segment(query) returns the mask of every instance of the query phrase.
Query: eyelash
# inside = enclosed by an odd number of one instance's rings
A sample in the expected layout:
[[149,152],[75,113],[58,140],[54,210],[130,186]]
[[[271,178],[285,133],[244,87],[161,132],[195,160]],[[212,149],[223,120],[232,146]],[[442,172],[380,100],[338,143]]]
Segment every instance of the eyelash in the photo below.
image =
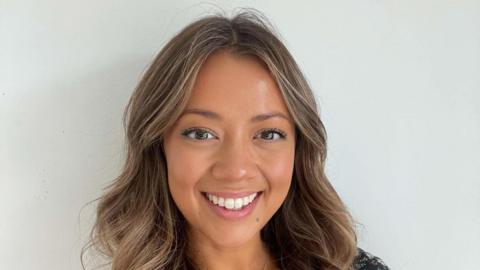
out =
[[[200,141],[205,141],[209,139],[194,139],[188,136],[190,133],[201,131],[201,133],[210,133],[211,135],[211,132],[206,129],[193,127],[194,128],[189,128],[183,131],[182,134],[184,136],[188,138],[189,139]],[[275,133],[279,135],[279,140],[283,140],[285,139],[287,135],[282,131],[276,128],[270,128],[265,130],[264,130],[259,134],[267,133],[265,134]],[[264,141],[277,141],[273,139],[270,140],[268,139]]]

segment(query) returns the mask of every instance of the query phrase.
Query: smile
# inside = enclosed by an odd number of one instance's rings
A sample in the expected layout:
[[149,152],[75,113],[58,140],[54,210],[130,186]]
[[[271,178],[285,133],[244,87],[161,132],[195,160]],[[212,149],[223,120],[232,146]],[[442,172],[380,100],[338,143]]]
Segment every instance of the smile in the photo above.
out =
[[249,194],[237,194],[234,196],[219,196],[219,194],[214,195],[214,194],[203,192],[201,193],[206,200],[208,207],[220,217],[229,220],[237,220],[247,216],[253,211],[263,192],[253,192]]
[[257,195],[257,193],[253,193],[247,196],[239,198],[226,198],[207,193],[205,193],[208,199],[216,205],[231,210],[238,210],[248,205],[254,200]]

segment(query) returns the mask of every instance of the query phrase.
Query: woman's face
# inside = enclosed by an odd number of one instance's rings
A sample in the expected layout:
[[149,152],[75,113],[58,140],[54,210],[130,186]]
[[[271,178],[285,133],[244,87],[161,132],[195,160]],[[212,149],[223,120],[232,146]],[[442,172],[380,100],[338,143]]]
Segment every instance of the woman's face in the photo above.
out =
[[190,100],[182,115],[172,128],[167,131],[164,140],[164,147],[167,163],[169,188],[174,201],[188,222],[189,233],[203,243],[207,241],[218,247],[231,247],[243,245],[259,236],[259,232],[281,205],[287,195],[291,182],[294,163],[295,141],[295,127],[279,90],[270,74],[254,58],[234,56],[225,52],[217,52],[210,56],[199,71]]

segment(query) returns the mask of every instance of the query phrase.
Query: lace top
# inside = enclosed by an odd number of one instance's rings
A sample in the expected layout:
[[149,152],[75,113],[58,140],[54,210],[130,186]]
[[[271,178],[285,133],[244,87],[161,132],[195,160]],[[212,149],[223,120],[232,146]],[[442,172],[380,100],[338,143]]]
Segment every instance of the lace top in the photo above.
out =
[[379,258],[362,249],[357,247],[358,251],[358,254],[354,261],[353,265],[353,269],[358,270],[390,270],[384,262]]

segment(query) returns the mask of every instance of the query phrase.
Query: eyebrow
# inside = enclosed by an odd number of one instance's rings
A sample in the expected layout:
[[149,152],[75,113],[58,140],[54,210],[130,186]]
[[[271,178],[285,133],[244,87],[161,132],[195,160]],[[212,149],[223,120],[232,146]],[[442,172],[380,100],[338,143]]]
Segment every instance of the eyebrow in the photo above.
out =
[[[180,117],[187,114],[195,114],[203,116],[210,119],[217,120],[223,120],[223,119],[218,113],[202,109],[196,108],[189,108],[191,109],[187,109],[182,113]],[[290,122],[290,118],[284,114],[283,113],[274,111],[275,112],[272,112],[261,114],[254,116],[249,120],[252,122],[257,122],[264,121],[271,118],[277,117],[282,118]]]

